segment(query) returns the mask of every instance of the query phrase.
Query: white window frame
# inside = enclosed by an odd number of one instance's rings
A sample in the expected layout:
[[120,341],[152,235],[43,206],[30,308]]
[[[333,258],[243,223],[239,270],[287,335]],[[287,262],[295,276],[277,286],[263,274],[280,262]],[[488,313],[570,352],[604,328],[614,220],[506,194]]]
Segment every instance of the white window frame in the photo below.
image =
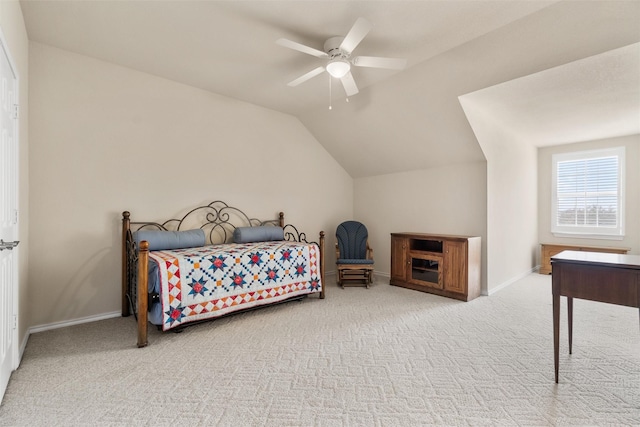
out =
[[[625,147],[616,147],[607,149],[575,152],[564,153],[560,153],[552,155],[552,194],[551,231],[554,236],[598,239],[621,240],[624,238],[625,189]],[[618,165],[617,211],[618,215],[616,227],[595,226],[573,226],[559,225],[557,220],[558,200],[557,182],[558,178],[558,163],[562,162],[588,160],[602,158],[606,157],[618,157]]]

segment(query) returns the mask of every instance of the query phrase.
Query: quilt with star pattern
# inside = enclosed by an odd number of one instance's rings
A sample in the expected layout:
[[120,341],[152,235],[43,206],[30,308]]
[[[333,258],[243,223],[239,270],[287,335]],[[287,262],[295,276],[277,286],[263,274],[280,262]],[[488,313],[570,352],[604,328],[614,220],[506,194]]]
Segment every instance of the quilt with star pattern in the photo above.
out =
[[159,264],[160,302],[162,306],[162,329],[167,330],[192,322],[220,316],[238,310],[279,301],[293,297],[321,291],[320,266],[320,252],[317,245],[297,242],[279,241],[225,244],[184,249],[153,251],[149,253],[150,260]]

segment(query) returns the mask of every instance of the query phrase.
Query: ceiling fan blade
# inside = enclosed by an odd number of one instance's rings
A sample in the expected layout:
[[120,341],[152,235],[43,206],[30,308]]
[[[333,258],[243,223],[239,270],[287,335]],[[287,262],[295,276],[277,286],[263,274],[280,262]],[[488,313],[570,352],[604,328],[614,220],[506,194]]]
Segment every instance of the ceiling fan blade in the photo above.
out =
[[368,67],[390,69],[401,70],[405,68],[407,61],[406,59],[396,58],[377,57],[365,56],[359,56],[352,59],[353,65],[363,67]]
[[281,38],[276,41],[276,43],[282,46],[308,54],[314,56],[321,58],[327,58],[328,54],[322,51],[316,49],[284,38]]
[[340,49],[350,54],[364,38],[372,28],[372,24],[363,18],[358,18],[349,32],[345,37],[340,46]]
[[348,96],[352,96],[358,93],[359,91],[357,86],[351,73],[350,72],[341,78],[341,81],[347,95]]
[[317,67],[317,68],[288,83],[288,86],[293,87],[294,87],[320,74],[324,71],[324,67]]

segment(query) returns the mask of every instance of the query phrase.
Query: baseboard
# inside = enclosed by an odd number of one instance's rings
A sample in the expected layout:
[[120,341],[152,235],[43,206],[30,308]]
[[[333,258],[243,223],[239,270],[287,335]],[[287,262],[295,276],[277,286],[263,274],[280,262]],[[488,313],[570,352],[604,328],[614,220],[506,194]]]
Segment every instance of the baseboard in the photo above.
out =
[[503,283],[491,289],[486,293],[482,291],[482,295],[489,296],[505,288],[531,274],[539,270],[540,265],[538,265],[524,272],[519,275],[514,277]]
[[67,327],[80,324],[120,317],[122,314],[120,310],[115,312],[105,313],[98,315],[91,316],[80,318],[48,324],[36,326],[29,328],[29,334],[35,333],[61,328]]
[[390,278],[390,274],[388,273],[379,272],[374,270],[373,274],[374,276],[374,281],[376,277],[377,278],[380,279],[383,281],[389,282]]
[[30,336],[30,332],[31,331],[27,330],[21,343],[18,353],[18,359],[15,364],[14,369],[15,370],[16,369],[20,366],[26,347],[28,340]]

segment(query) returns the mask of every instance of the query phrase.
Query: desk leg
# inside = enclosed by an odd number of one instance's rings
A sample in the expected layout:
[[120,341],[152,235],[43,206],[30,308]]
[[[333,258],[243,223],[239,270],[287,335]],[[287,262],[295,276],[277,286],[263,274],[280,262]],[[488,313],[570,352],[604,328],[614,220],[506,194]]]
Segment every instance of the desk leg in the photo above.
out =
[[573,321],[572,323],[573,315],[573,297],[567,297],[568,317],[568,332],[569,350],[569,354],[572,354],[572,337]]
[[559,337],[560,303],[560,294],[553,294],[553,318],[554,340],[554,362],[555,378],[555,382],[558,383],[559,363]]

